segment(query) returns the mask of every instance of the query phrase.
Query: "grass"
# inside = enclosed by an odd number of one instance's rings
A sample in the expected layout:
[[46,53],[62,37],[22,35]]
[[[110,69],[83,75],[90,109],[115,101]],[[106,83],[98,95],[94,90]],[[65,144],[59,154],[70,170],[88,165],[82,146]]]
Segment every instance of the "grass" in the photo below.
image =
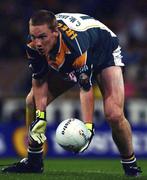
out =
[[[147,160],[139,160],[138,163],[142,168],[143,172],[141,177],[136,178],[124,177],[122,169],[118,159],[113,159],[63,159],[47,159],[44,161],[45,165],[45,170],[43,174],[4,174],[0,173],[0,179],[13,180],[132,180],[136,179],[141,180],[147,180],[147,170],[146,172],[147,166]],[[12,163],[16,161],[16,159],[0,159],[0,164],[8,164]]]

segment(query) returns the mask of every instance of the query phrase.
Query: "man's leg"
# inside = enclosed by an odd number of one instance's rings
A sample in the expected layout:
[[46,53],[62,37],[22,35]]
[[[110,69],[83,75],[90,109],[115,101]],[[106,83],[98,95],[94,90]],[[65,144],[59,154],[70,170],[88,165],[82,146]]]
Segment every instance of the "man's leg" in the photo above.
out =
[[[43,144],[38,144],[38,143],[31,140],[31,138],[29,138],[28,152],[28,156],[29,157],[25,158],[19,162],[11,165],[7,167],[2,169],[3,172],[8,172],[13,173],[17,172],[22,173],[42,173],[43,171],[43,157],[42,159],[43,151],[43,147],[42,149]],[[48,94],[48,104],[49,104],[57,97],[65,92],[71,88],[75,85],[74,83],[65,81],[57,74],[50,72],[49,76],[48,85],[49,89]],[[32,88],[26,99],[26,124],[28,131],[28,135],[29,133],[29,127],[31,124],[35,119],[35,105]]]
[[[43,171],[43,166],[42,153],[43,155],[42,144],[41,146],[37,144],[34,147],[34,143],[33,146],[30,146],[30,142],[29,140],[28,151],[28,157],[21,160],[20,162],[16,163],[13,164],[7,167],[2,169],[2,172],[17,173],[42,173]],[[35,104],[33,96],[33,93],[32,88],[31,90],[27,96],[26,99],[26,125],[28,136],[29,138],[29,127],[31,124],[35,119]]]
[[[67,90],[71,88],[76,84],[74,84],[70,82],[65,81],[61,78],[59,74],[54,73],[50,72],[48,82],[48,96],[47,103],[48,105],[55,99],[60,95],[67,91]],[[28,160],[33,167],[35,164],[39,164],[41,170],[43,167],[43,157],[42,159],[43,153],[43,144],[40,144],[35,141],[31,138],[29,138],[28,155]],[[27,103],[26,102],[28,109],[28,113],[26,117],[27,122],[30,126],[29,122],[30,124],[32,120],[34,121],[35,119],[31,119],[31,113],[35,112],[35,108],[34,109],[32,108],[36,106],[32,106],[33,104],[30,100],[32,99],[33,103],[35,98],[31,97],[33,94],[33,90],[28,97],[28,101],[26,101]],[[34,114],[35,116],[35,113]]]
[[22,169],[20,165],[20,170],[21,168],[23,172],[24,171],[28,172],[30,168],[31,173],[32,172],[36,172],[41,173],[43,172],[43,158],[42,160],[43,154],[43,144],[39,144],[34,141],[32,141],[29,135],[29,130],[31,123],[35,120],[36,116],[35,112],[36,110],[35,105],[35,101],[33,95],[33,89],[31,89],[31,90],[27,96],[26,99],[26,125],[28,132],[28,157],[23,159],[25,160],[24,162],[22,161],[21,165],[22,165],[27,162],[27,166],[24,165],[24,166]]
[[[132,135],[131,128],[129,123],[126,119],[124,115],[123,108],[124,110],[124,86],[122,74],[122,71],[120,67],[113,66],[105,69],[101,72],[100,77],[101,78],[97,77],[98,81],[99,79],[100,89],[101,89],[104,103],[104,112],[107,120],[112,130],[112,136],[115,143],[118,148],[119,151],[122,159],[122,164],[126,175],[132,175],[137,176],[140,172],[138,168],[137,170],[136,159],[134,153],[132,142]],[[131,170],[132,166],[136,168]]]

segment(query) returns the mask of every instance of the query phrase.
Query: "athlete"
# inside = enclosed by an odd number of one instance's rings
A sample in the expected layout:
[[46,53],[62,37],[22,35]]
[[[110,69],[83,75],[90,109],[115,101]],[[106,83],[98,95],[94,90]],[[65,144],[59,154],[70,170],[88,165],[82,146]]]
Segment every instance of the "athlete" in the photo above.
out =
[[26,99],[26,103],[27,107],[26,112],[26,118],[28,129],[29,138],[28,153],[28,157],[3,169],[3,172],[35,173],[39,173],[43,172],[43,162],[42,155],[43,151],[42,146],[46,139],[45,133],[46,127],[46,107],[57,97],[71,88],[76,84],[79,84],[80,93],[80,97],[83,120],[91,134],[89,141],[79,152],[85,151],[88,147],[94,134],[93,115],[94,111],[93,82],[97,83],[100,87],[103,98],[105,116],[112,131],[112,137],[120,153],[122,167],[126,176],[140,176],[141,170],[137,165],[132,143],[132,133],[129,123],[125,117],[123,112],[124,104],[124,85],[122,73],[122,68],[124,64],[122,61],[121,50],[117,36],[106,26],[94,18],[84,14],[72,13],[60,13],[55,16],[53,13],[46,10],[39,10],[30,18],[29,25],[29,39],[26,48],[28,58],[29,66],[32,72],[32,88]]

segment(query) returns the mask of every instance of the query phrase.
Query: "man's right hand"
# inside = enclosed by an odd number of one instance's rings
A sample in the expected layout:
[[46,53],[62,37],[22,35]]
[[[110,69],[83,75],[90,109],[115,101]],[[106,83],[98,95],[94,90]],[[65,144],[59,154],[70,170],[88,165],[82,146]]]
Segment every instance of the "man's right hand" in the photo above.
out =
[[45,142],[46,138],[45,133],[46,127],[47,125],[45,112],[40,112],[42,111],[38,110],[36,112],[36,120],[32,122],[32,123],[30,127],[29,133],[31,140],[32,140],[38,143],[39,144],[43,144]]

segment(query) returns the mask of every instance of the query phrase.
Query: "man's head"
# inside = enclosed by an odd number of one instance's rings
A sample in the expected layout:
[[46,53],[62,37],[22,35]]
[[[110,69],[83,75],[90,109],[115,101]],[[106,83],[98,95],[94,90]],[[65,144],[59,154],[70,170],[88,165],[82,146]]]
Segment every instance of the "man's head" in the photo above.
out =
[[52,12],[45,10],[40,10],[33,14],[34,15],[30,18],[29,25],[29,32],[32,40],[35,47],[41,54],[46,55],[47,55],[54,46],[56,43],[58,35],[57,21],[55,16]]

